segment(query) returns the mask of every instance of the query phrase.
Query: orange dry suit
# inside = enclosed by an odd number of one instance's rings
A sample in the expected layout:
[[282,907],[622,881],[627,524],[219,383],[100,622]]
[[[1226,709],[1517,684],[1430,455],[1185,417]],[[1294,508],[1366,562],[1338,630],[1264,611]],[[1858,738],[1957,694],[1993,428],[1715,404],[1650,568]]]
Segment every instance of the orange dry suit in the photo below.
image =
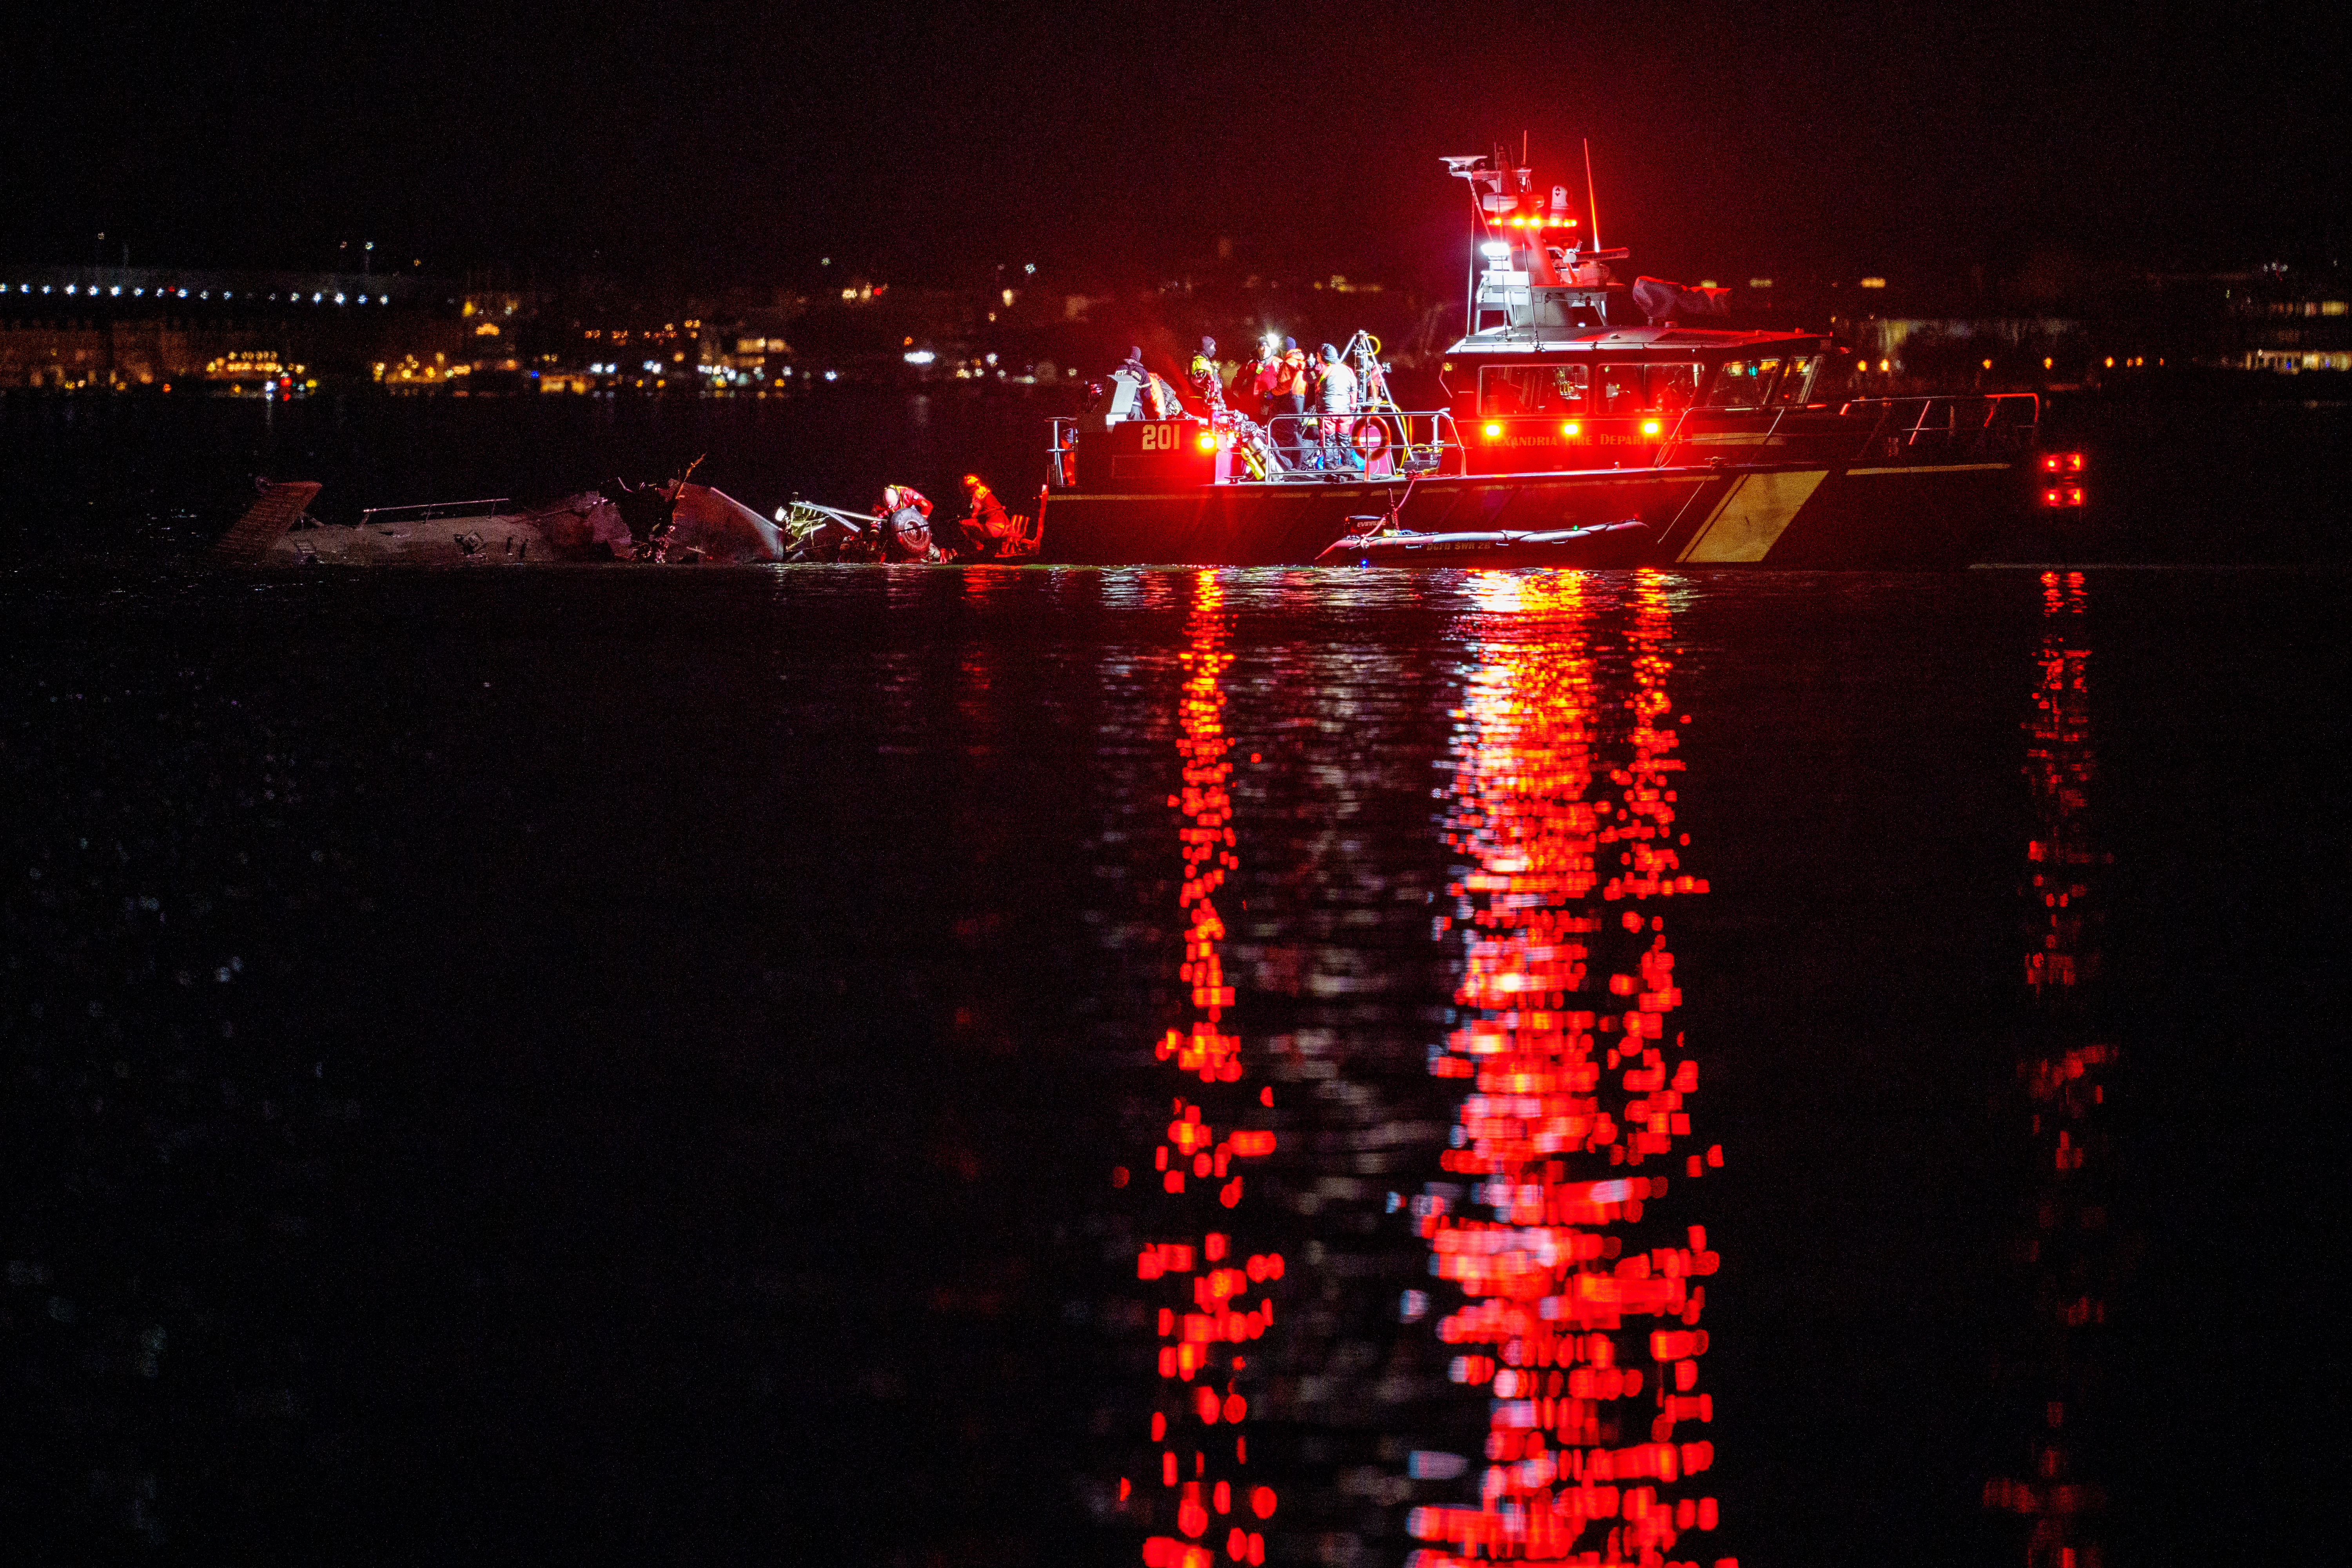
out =
[[1157,374],[1146,371],[1140,392],[1140,403],[1146,417],[1156,420],[1181,417],[1184,413],[1181,399],[1173,384]]
[[973,476],[965,480],[970,512],[961,524],[968,542],[978,551],[992,553],[1008,541],[1012,532],[1012,524],[1006,509],[985,483]]
[[1303,351],[1291,349],[1281,355],[1275,391],[1277,395],[1298,395],[1303,399],[1308,392],[1311,375],[1308,361]]
[[926,519],[929,516],[933,505],[920,492],[908,486],[892,485],[885,487],[881,501],[875,510],[876,516],[886,516],[904,509],[911,507]]

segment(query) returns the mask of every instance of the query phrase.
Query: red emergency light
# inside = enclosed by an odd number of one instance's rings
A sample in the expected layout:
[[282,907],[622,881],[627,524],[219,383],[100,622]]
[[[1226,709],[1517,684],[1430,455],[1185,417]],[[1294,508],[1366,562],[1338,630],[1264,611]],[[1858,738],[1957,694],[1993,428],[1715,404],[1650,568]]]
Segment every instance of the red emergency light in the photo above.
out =
[[2046,508],[2082,508],[2084,503],[2084,489],[2080,484],[2063,484],[2045,487],[2042,492],[2042,504]]
[[2046,453],[2042,457],[2041,465],[2043,471],[2052,474],[2081,474],[2085,467],[2084,454],[2077,451]]
[[1483,433],[1486,440],[1493,441],[1500,438],[1503,433],[1503,426],[1498,422],[1489,422],[1484,426]]

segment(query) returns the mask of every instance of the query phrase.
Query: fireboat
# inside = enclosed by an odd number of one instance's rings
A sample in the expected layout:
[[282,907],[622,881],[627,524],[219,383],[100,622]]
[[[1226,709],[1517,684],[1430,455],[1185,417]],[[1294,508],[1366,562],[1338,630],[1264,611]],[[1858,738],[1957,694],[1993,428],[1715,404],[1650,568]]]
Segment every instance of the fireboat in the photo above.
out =
[[[2039,399],[2032,394],[1842,398],[1825,392],[1826,333],[1686,326],[1684,318],[1723,314],[1723,291],[1639,277],[1629,290],[1607,267],[1629,253],[1584,243],[1565,187],[1538,190],[1529,168],[1496,151],[1444,161],[1473,190],[1475,216],[1464,334],[1440,357],[1444,407],[1408,411],[1391,400],[1377,342],[1360,331],[1344,353],[1360,389],[1353,409],[1276,415],[1262,425],[1213,398],[1154,418],[1145,378],[1118,372],[1085,415],[1053,421],[1038,561],[1067,564],[1947,567],[1964,565],[2032,496]],[[1612,300],[1637,308],[1644,324],[1612,326]]]

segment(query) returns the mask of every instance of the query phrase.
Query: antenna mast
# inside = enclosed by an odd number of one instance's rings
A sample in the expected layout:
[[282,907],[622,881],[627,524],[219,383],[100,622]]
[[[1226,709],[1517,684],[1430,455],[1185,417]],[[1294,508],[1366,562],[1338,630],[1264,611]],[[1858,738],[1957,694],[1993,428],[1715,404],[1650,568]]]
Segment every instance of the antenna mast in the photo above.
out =
[[1596,253],[1602,248],[1599,226],[1596,195],[1594,190],[1590,153],[1590,140],[1587,136],[1583,141],[1583,153],[1588,180],[1588,212],[1592,226],[1592,248]]

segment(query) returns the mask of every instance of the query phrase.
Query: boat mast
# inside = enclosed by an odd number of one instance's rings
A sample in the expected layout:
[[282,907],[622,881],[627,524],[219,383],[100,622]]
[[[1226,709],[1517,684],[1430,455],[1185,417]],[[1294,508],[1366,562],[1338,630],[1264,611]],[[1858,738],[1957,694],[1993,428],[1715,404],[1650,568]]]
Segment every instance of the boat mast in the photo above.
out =
[[1471,247],[1467,256],[1467,279],[1465,336],[1474,335],[1476,328],[1479,274],[1482,259],[1481,246],[1486,229],[1485,218],[1476,186],[1473,182],[1470,192],[1473,204],[1474,224]]
[[1590,153],[1590,136],[1582,139],[1584,161],[1588,178],[1588,216],[1591,222],[1591,247],[1596,253],[1603,248],[1599,228],[1597,205]]

